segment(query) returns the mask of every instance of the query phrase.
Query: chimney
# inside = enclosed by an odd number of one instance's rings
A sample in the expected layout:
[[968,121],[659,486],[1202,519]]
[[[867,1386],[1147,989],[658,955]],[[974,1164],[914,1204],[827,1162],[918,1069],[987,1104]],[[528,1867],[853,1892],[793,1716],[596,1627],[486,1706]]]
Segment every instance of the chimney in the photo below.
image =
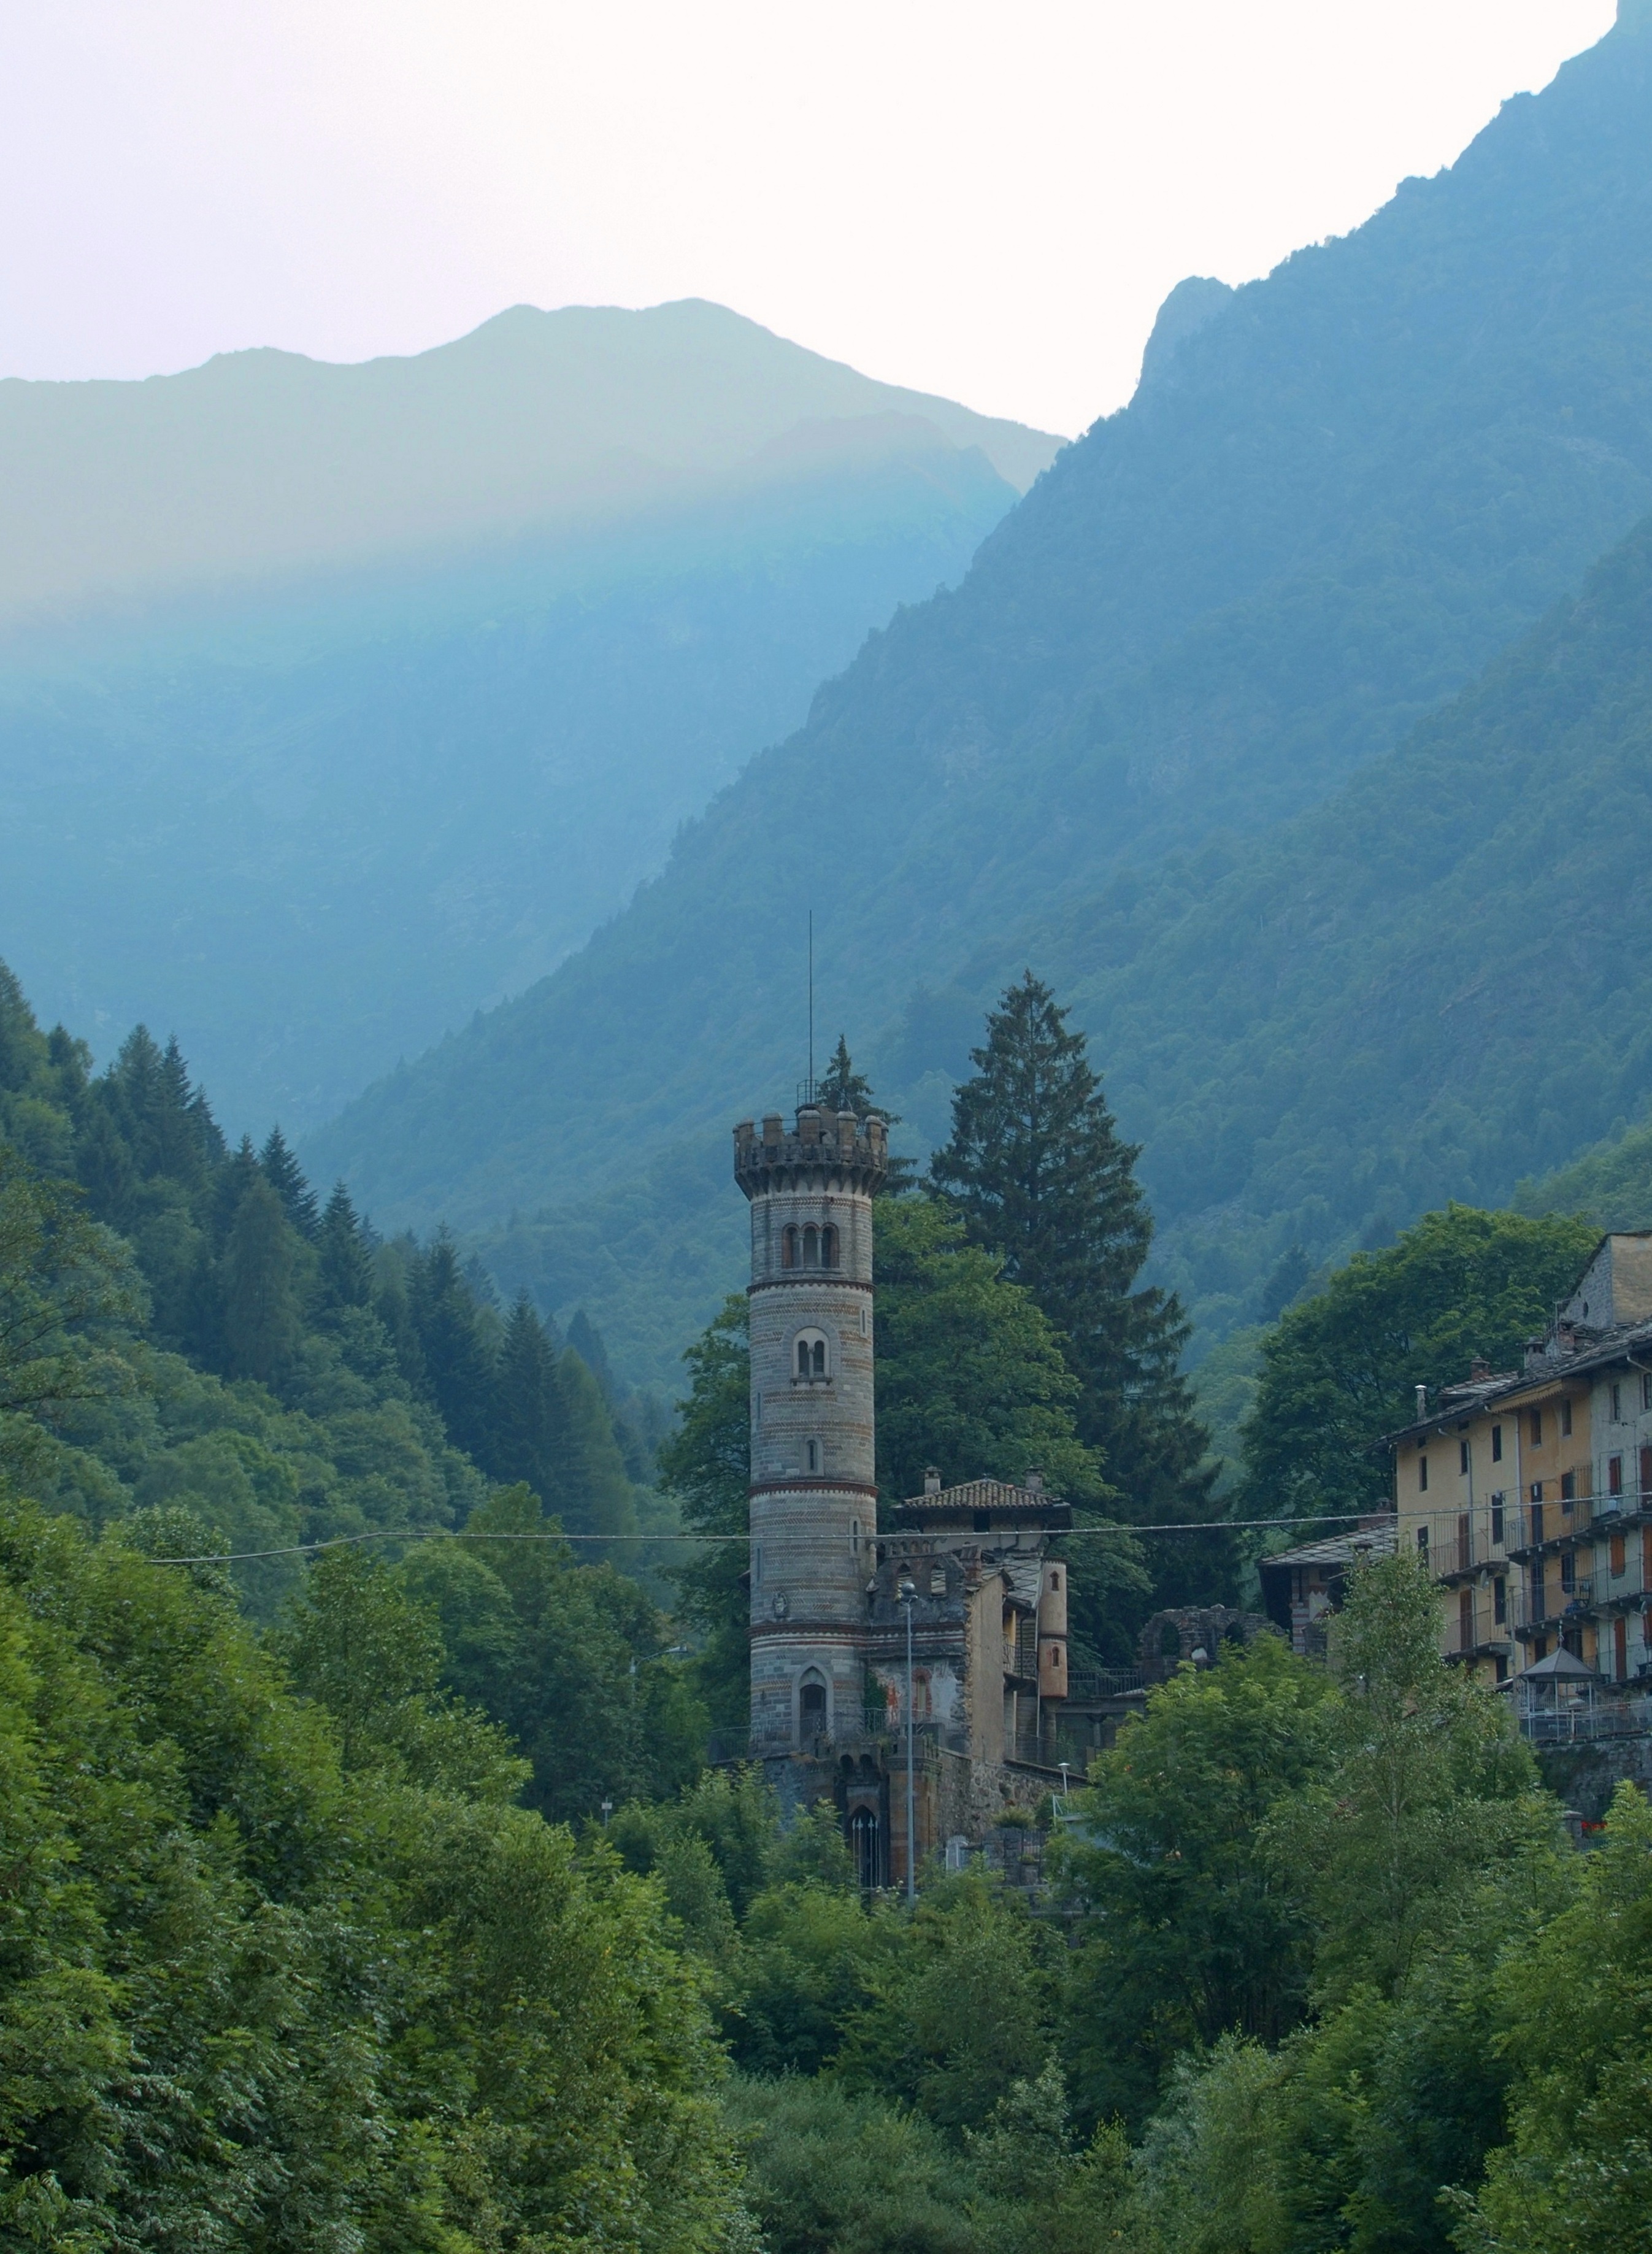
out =
[[1471,1381],[1480,1381],[1489,1377],[1491,1374],[1490,1366],[1482,1355],[1477,1354],[1472,1359],[1470,1375]]
[[942,1490],[942,1477],[939,1470],[932,1466],[925,1468],[923,1493],[927,1495],[938,1494]]
[[1416,1421],[1419,1422],[1425,1421],[1427,1415],[1427,1386],[1419,1382],[1415,1388]]
[[1044,1486],[1041,1471],[1037,1469],[1030,1469],[1026,1473],[1024,1483],[1026,1491],[1034,1494],[1042,1494]]

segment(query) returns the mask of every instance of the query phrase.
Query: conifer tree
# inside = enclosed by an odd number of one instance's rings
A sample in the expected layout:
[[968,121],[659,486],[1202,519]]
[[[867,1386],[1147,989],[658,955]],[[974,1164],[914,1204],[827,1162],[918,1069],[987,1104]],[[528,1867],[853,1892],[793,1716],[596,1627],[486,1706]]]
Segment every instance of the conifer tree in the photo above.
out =
[[316,1198],[277,1124],[272,1127],[260,1156],[260,1164],[266,1180],[277,1194],[289,1223],[307,1241],[314,1242],[320,1226]]
[[410,1298],[429,1392],[444,1420],[451,1441],[479,1461],[486,1460],[493,1403],[493,1355],[473,1294],[466,1283],[451,1236],[443,1229],[414,1263]]
[[555,1487],[562,1406],[555,1349],[525,1289],[512,1306],[495,1372],[495,1402],[486,1470],[504,1484],[524,1483],[542,1503],[550,1502]]
[[560,1413],[555,1468],[555,1493],[545,1498],[548,1506],[569,1530],[615,1536],[635,1531],[634,1500],[608,1409],[597,1382],[579,1355],[570,1348],[562,1354],[556,1366]]
[[222,1352],[229,1374],[273,1383],[289,1363],[299,1339],[300,1326],[295,1285],[295,1246],[277,1195],[260,1173],[247,1185],[228,1233],[220,1264]]
[[872,1088],[865,1075],[855,1070],[846,1043],[846,1038],[842,1032],[823,1078],[817,1084],[818,1099],[823,1105],[838,1111],[851,1110],[859,1117],[864,1117],[871,1110],[881,1109],[874,1104]]
[[971,1054],[977,1072],[955,1093],[953,1136],[931,1162],[931,1180],[963,1214],[971,1238],[1003,1255],[1007,1276],[1026,1287],[1061,1334],[1067,1360],[1082,1388],[1074,1410],[1081,1438],[1102,1452],[1104,1472],[1130,1516],[1145,1521],[1200,1516],[1208,1510],[1213,1472],[1200,1468],[1208,1438],[1178,1365],[1190,1328],[1173,1294],[1137,1282],[1151,1246],[1153,1222],[1133,1171],[1139,1149],[1121,1140],[1081,1036],[1069,1029],[1050,989],[1027,971],[989,1016],[986,1044]]
[[319,1224],[317,1236],[318,1293],[322,1312],[330,1312],[344,1307],[366,1308],[372,1297],[372,1255],[345,1182],[336,1182]]

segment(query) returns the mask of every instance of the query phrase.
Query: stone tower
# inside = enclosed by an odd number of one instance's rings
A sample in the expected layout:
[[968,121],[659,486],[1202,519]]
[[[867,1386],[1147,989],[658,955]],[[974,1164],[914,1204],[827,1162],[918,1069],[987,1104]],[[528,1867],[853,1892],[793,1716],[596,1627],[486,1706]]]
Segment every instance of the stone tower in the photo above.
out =
[[860,1727],[866,1583],[876,1555],[872,1200],[887,1177],[886,1131],[883,1121],[803,1104],[789,1133],[779,1114],[735,1127],[735,1179],[750,1201],[752,1754],[767,1760],[814,1752],[817,1742]]

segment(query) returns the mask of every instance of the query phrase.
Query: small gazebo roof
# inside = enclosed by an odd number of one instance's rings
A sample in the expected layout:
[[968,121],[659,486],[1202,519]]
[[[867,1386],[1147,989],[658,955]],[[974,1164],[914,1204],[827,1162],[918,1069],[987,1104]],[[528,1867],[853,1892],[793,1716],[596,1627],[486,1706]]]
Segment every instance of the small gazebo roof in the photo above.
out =
[[1553,1653],[1521,1671],[1514,1679],[1518,1682],[1597,1682],[1601,1679],[1596,1671],[1562,1645]]

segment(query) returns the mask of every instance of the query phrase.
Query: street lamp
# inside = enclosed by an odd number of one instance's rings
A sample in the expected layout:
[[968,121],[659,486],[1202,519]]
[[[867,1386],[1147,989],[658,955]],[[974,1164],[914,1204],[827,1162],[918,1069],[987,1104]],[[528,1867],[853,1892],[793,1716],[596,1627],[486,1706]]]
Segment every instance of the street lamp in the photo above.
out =
[[915,1824],[913,1629],[916,1586],[911,1579],[903,1579],[899,1586],[899,1600],[906,1615],[906,1894],[908,1903],[915,1902]]
[[606,1830],[614,1804],[611,1798],[606,1798],[599,1803],[603,1827]]

